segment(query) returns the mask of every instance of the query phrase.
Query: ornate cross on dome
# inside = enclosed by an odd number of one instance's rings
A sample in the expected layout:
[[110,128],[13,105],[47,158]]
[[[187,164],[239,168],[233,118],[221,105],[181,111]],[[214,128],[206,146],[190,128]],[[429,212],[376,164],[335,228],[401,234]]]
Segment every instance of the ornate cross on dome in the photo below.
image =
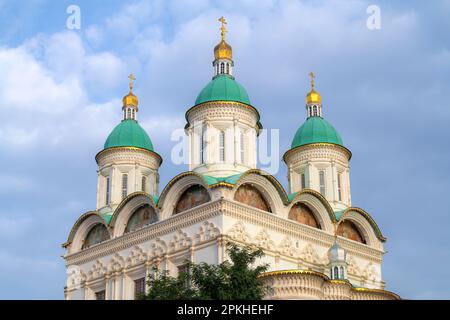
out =
[[136,79],[133,73],[131,73],[128,77],[130,81],[129,84],[130,92],[132,91],[133,87],[133,81],[136,80]]
[[221,33],[222,41],[226,40],[225,39],[225,33],[229,31],[226,30],[225,24],[227,24],[227,23],[224,17],[223,16],[217,20],[220,21],[222,25],[221,26],[220,31],[221,29]]
[[314,90],[314,80],[315,76],[313,72],[311,72],[309,73],[311,84],[312,90]]

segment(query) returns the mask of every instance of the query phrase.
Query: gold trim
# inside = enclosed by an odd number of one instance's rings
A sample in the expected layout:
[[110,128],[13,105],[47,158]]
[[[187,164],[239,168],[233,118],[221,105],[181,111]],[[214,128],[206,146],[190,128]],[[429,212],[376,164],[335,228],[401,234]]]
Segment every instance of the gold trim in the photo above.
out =
[[359,287],[355,287],[347,280],[335,280],[331,279],[326,275],[322,273],[308,269],[303,270],[297,269],[291,269],[289,270],[280,270],[262,273],[259,277],[264,278],[274,276],[293,275],[297,274],[301,274],[317,276],[321,277],[327,282],[331,284],[345,284],[351,286],[351,290],[356,291],[362,292],[375,293],[387,295],[392,297],[396,300],[401,300],[401,297],[393,292],[381,289],[374,289]]
[[92,210],[94,211],[88,211],[83,214],[77,218],[70,231],[66,242],[62,244],[63,248],[65,248],[72,243],[74,237],[79,227],[89,216],[94,215],[98,216],[106,227],[108,227],[108,226],[105,222],[104,218],[101,215],[97,210]]
[[359,287],[353,287],[352,289],[356,291],[374,293],[376,293],[389,295],[393,297],[397,300],[401,300],[401,297],[393,292],[381,289],[375,289]]
[[[152,196],[148,193],[142,191],[138,191],[130,194],[122,200],[112,214],[108,226],[113,227],[115,224],[115,220],[116,220],[119,213],[128,202],[133,199],[139,196],[144,196],[144,197],[149,199],[155,210],[158,214],[158,209],[159,209]],[[159,200],[158,198],[158,202],[159,204]]]
[[236,184],[232,187],[237,189],[237,187],[243,178],[250,174],[256,174],[267,178],[272,184],[274,186],[281,198],[283,203],[285,206],[289,204],[288,196],[282,185],[280,183],[274,176],[260,169],[251,169],[246,171],[239,177],[239,178],[236,182]]
[[[213,100],[215,101],[207,101],[193,106],[187,110],[185,114],[185,118],[187,122],[187,126],[190,125],[188,118],[188,114],[192,111],[198,107],[199,107],[210,104],[218,103],[223,104],[227,104],[241,106],[248,108],[256,112],[257,116],[257,126],[258,126],[260,130],[264,128],[260,122],[260,118],[261,118],[259,111],[253,106],[249,104],[244,103],[235,101],[217,100]],[[259,130],[257,135],[259,136]]]
[[344,221],[346,216],[351,212],[355,212],[358,213],[363,216],[367,220],[374,230],[377,237],[380,241],[385,242],[386,242],[386,238],[382,233],[380,229],[375,221],[370,215],[369,213],[362,209],[357,207],[350,207],[346,209],[345,210],[338,221],[335,222],[337,222],[336,227],[342,222]]
[[298,146],[294,148],[288,150],[284,153],[283,158],[283,160],[286,164],[286,156],[290,153],[296,150],[306,149],[308,147],[319,147],[323,146],[334,147],[344,150],[347,153],[348,157],[348,161],[350,161],[352,157],[352,154],[350,150],[346,148],[346,147],[331,143],[321,142],[319,143],[311,143],[303,145]]
[[351,286],[353,288],[352,284],[347,280],[346,280],[330,279],[329,282],[333,284],[345,284]]
[[104,153],[115,150],[127,150],[142,151],[152,155],[154,155],[158,158],[159,162],[159,165],[160,167],[163,161],[162,157],[157,153],[153,151],[146,149],[137,147],[127,146],[119,146],[117,147],[111,147],[104,149],[97,153],[97,154],[95,157],[95,159],[98,165],[98,157],[99,157]]
[[207,190],[211,188],[210,187],[204,177],[200,174],[193,171],[187,171],[179,174],[172,178],[166,185],[160,194],[160,196],[158,202],[158,207],[162,209],[162,204],[164,203],[166,195],[170,190],[171,186],[175,184],[178,181],[186,176],[193,176],[198,177],[203,183],[203,185]]
[[266,277],[282,275],[303,274],[312,275],[321,277],[325,280],[329,280],[328,276],[322,273],[308,269],[302,269],[304,270],[298,269],[292,269],[288,270],[282,270],[272,271],[263,273],[258,277]]
[[316,197],[325,207],[330,218],[334,225],[337,221],[334,212],[331,206],[324,196],[318,192],[314,190],[310,189],[304,189],[300,191],[299,191],[289,203],[293,205],[292,206],[301,201],[299,198],[302,194],[309,194]]
[[220,187],[224,186],[225,187],[233,188],[234,186],[235,185],[225,182],[220,182],[213,184],[209,185],[210,188]]

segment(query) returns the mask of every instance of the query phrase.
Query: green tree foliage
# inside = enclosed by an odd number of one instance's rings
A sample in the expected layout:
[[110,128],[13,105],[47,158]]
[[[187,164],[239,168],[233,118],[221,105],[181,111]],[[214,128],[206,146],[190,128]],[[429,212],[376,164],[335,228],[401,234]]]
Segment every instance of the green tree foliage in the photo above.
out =
[[180,299],[191,300],[234,300],[238,299],[247,300],[261,300],[269,288],[265,286],[259,276],[269,268],[267,264],[254,266],[256,259],[260,258],[264,255],[261,249],[256,250],[250,247],[240,247],[234,244],[228,244],[227,250],[230,260],[217,265],[213,265],[205,263],[195,264],[188,262],[186,264],[185,272],[180,272],[176,278],[170,276],[165,272],[160,272],[155,269],[155,273],[148,281],[149,290],[143,299],[160,300],[176,300]]

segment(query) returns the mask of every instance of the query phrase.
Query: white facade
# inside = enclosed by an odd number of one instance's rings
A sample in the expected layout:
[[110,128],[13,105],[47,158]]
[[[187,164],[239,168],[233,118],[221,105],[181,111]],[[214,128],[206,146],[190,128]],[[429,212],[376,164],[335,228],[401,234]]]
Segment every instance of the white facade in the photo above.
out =
[[187,113],[188,124],[186,128],[189,144],[189,170],[199,173],[217,177],[226,177],[235,174],[242,173],[250,169],[256,168],[257,154],[257,137],[259,133],[259,116],[256,110],[252,107],[236,102],[221,101],[202,104],[192,108]]
[[343,210],[351,206],[350,177],[349,159],[351,155],[349,151],[342,147],[335,145],[323,143],[303,146],[290,150],[285,154],[284,158],[288,168],[289,193],[293,193],[298,192],[304,189],[311,189],[321,193],[335,210]]
[[[66,244],[67,252],[65,258],[69,272],[66,299],[95,299],[95,292],[105,290],[107,299],[134,299],[134,279],[146,277],[154,266],[167,270],[173,275],[177,274],[178,267],[184,264],[185,259],[195,262],[219,263],[225,260],[225,244],[230,241],[245,244],[254,244],[264,249],[265,256],[262,262],[269,262],[271,271],[290,270],[311,270],[330,277],[328,250],[333,245],[335,222],[330,214],[330,207],[319,194],[311,190],[302,191],[288,203],[274,180],[256,171],[250,171],[242,176],[234,187],[209,185],[196,173],[186,173],[174,178],[162,193],[157,206],[147,194],[135,193],[117,208],[108,224],[95,212],[87,213],[77,221]],[[374,224],[355,207],[346,211],[346,219],[357,224],[366,240],[366,245],[339,236],[341,246],[347,251],[348,279],[353,286],[383,291],[384,285],[381,273],[383,251],[383,238],[374,228]],[[211,196],[211,201],[175,215],[174,207],[181,192],[194,185],[202,185]],[[124,233],[124,228],[132,213],[145,203],[157,209],[159,221],[130,233]],[[243,184],[251,184],[261,191],[271,207],[271,213],[238,202],[233,198],[236,192]],[[303,203],[312,208],[322,228],[313,228],[288,219],[289,210],[297,203]],[[106,225],[111,239],[82,250],[83,240],[92,226],[100,223]]]
[[[288,167],[289,191],[285,191],[275,177],[257,169],[257,139],[261,126],[257,109],[247,104],[234,101],[208,101],[190,108],[186,113],[189,148],[189,170],[174,177],[158,195],[158,169],[162,160],[155,152],[135,147],[121,147],[107,148],[96,155],[98,170],[97,210],[85,213],[76,221],[63,247],[68,276],[65,291],[65,299],[135,299],[137,293],[142,292],[147,278],[155,267],[176,276],[186,262],[218,264],[227,260],[226,247],[230,242],[262,248],[265,255],[259,262],[269,264],[271,270],[261,277],[274,289],[266,299],[399,299],[396,295],[385,290],[381,266],[384,253],[384,237],[373,219],[367,212],[351,205],[349,169],[350,151],[338,145],[326,143],[317,143],[300,146],[285,153],[284,159]],[[224,21],[222,17],[222,41],[216,53],[231,57],[231,48],[224,41]],[[130,94],[124,98],[124,119],[128,119],[127,106],[137,106],[137,99],[131,92],[130,83]],[[346,268],[337,278],[331,273],[334,266]],[[311,113],[315,110],[307,107],[309,116],[320,116]],[[222,61],[216,57],[214,66],[217,72],[217,64]],[[130,113],[133,122],[137,114]],[[340,248],[335,247],[337,238]]]
[[110,212],[114,211],[124,198],[133,193],[142,191],[151,194],[158,195],[159,178],[158,169],[161,163],[161,159],[159,155],[147,150],[136,148],[127,147],[125,148],[113,148],[107,149],[99,153],[96,157],[98,165],[97,209],[103,212]]

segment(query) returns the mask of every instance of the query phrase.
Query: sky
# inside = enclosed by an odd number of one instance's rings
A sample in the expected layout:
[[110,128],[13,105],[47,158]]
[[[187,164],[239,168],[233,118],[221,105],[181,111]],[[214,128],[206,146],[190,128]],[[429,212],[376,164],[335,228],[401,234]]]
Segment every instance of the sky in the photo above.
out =
[[[382,274],[387,289],[409,299],[450,299],[448,267],[450,263],[450,212],[448,203],[450,186],[450,18],[450,0],[394,2],[377,0],[321,1],[268,0],[220,1],[216,0],[100,1],[0,0],[0,202],[0,299],[62,299],[66,276],[61,247],[77,217],[95,207],[97,178],[95,157],[111,130],[121,119],[121,99],[128,91],[128,74],[133,71],[137,79],[134,91],[140,100],[139,121],[149,134],[157,151],[165,160],[160,170],[161,188],[175,175],[188,169],[170,162],[171,132],[185,125],[184,112],[192,106],[198,93],[211,80],[213,49],[219,39],[219,16],[226,16],[228,23],[227,41],[233,46],[234,76],[247,90],[253,105],[259,110],[264,129],[280,129],[280,156],[287,150],[297,129],[305,120],[305,96],[309,89],[308,72],[315,71],[316,88],[322,95],[324,118],[334,125],[353,154],[351,161],[352,204],[369,212],[387,238]],[[70,5],[78,5],[81,13],[80,29],[68,29],[66,21],[70,15],[66,11]],[[368,29],[368,5],[377,5],[380,10],[380,29]],[[286,166],[282,163],[276,176],[286,188]]]

